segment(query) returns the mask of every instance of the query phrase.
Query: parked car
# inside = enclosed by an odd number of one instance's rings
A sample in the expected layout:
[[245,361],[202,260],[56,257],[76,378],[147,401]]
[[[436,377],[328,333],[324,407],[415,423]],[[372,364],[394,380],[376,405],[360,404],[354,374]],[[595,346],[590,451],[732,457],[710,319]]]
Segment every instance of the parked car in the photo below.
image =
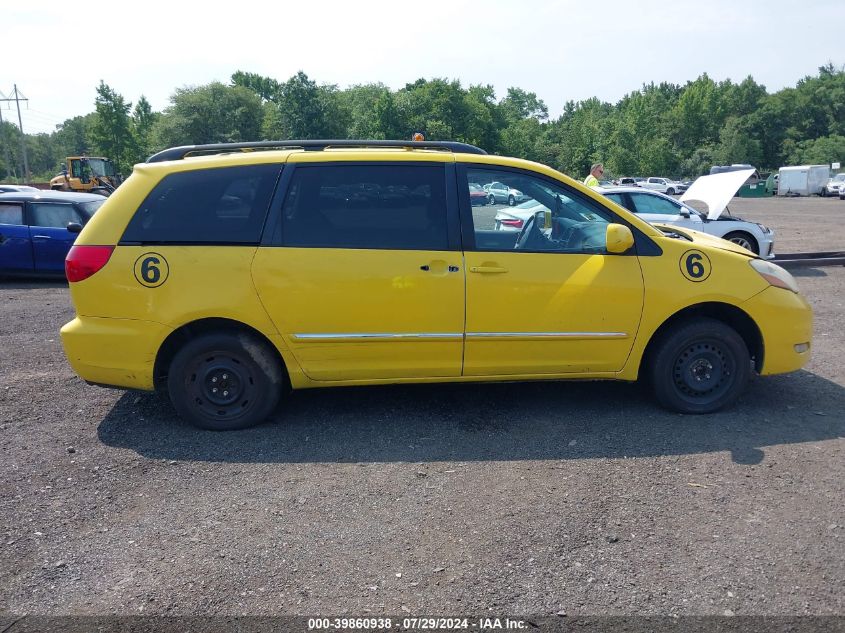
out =
[[493,182],[483,186],[483,189],[487,192],[489,204],[505,203],[510,206],[514,206],[519,203],[526,201],[528,197],[518,190],[508,186],[500,182]]
[[638,184],[639,186],[647,189],[657,191],[668,195],[672,195],[687,190],[682,184],[666,178],[660,177],[650,177]]
[[831,196],[842,196],[843,192],[843,187],[845,187],[845,173],[839,173],[829,179],[826,186],[826,195]]
[[533,199],[531,199],[516,206],[498,210],[494,220],[495,224],[493,229],[505,231],[521,231],[525,225],[529,218],[533,217],[538,211],[543,211],[547,210],[545,206]]
[[15,192],[36,192],[40,190],[36,188],[29,186],[24,185],[20,185],[0,184],[0,193]]
[[488,194],[478,183],[468,183],[471,206],[483,206],[488,204]]
[[[663,194],[638,188],[606,188],[599,190],[602,194],[651,223],[668,225],[696,230],[725,239],[747,249],[755,254],[768,259],[774,258],[774,231],[769,227],[730,215],[725,203],[733,196],[734,181],[727,178],[723,184],[718,182],[714,192],[708,195],[706,200],[700,200],[709,208],[709,213],[704,213],[685,203]],[[705,176],[698,180],[717,178],[723,179],[722,176]],[[736,182],[736,188],[742,185],[743,179]]]
[[[77,315],[60,330],[66,354],[73,370],[90,383],[168,393],[177,413],[197,426],[218,430],[241,428],[266,420],[289,388],[299,389],[345,385],[571,379],[646,379],[660,404],[684,413],[708,413],[735,403],[755,370],[765,375],[798,370],[809,360],[813,314],[789,272],[728,241],[674,227],[659,229],[564,174],[525,160],[491,155],[463,143],[348,140],[245,143],[170,148],[151,157],[104,203],[65,259],[70,295]],[[484,214],[473,213],[468,192],[470,183],[499,182],[543,206],[518,232],[488,230]],[[364,189],[369,195],[358,199],[336,193]]]
[[35,194],[31,192],[0,193],[0,275],[41,276],[65,276],[65,258],[79,232],[107,198],[98,195],[36,190]]
[[640,186],[647,179],[640,177],[621,177],[616,180],[616,185],[621,186]]

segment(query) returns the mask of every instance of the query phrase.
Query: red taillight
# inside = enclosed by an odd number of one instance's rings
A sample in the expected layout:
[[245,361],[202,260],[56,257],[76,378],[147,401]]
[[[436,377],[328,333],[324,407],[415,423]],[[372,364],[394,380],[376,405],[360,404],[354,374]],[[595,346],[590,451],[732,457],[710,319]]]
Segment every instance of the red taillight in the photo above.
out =
[[65,259],[65,271],[68,282],[78,282],[84,280],[93,275],[105,266],[114,250],[115,246],[101,246],[73,245]]
[[507,226],[517,228],[522,228],[523,224],[523,220],[517,219],[503,219],[500,224]]

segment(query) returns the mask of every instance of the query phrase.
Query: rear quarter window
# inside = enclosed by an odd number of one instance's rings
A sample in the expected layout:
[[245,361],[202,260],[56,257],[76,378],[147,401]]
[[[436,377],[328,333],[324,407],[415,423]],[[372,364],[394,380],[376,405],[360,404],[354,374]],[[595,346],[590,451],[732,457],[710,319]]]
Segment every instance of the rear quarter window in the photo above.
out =
[[175,173],[167,176],[152,190],[136,212],[125,230],[121,243],[164,244],[258,244],[281,166],[270,164],[211,169]]

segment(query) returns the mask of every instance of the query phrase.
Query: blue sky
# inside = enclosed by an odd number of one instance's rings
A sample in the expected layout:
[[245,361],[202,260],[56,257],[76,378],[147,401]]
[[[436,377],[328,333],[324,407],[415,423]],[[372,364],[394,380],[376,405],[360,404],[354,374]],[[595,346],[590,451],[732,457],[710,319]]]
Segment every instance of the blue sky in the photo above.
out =
[[[612,102],[650,82],[684,83],[706,72],[714,79],[740,81],[750,74],[772,92],[793,84],[829,61],[840,67],[845,61],[842,32],[845,21],[843,0],[790,1],[615,1],[593,2],[513,0],[428,0],[424,2],[316,0],[302,3],[209,0],[199,5],[158,0],[58,9],[54,2],[1,0],[5,53],[0,69],[0,91],[9,96],[15,83],[29,101],[22,111],[25,132],[49,132],[65,119],[92,111],[100,78],[134,104],[143,93],[157,111],[167,106],[174,88],[227,80],[235,70],[246,70],[285,80],[301,69],[318,83],[344,86],[381,81],[395,90],[419,78],[443,77],[460,80],[464,86],[491,83],[500,99],[512,85],[534,92],[548,104],[552,118],[559,116],[566,101],[597,97]],[[3,109],[3,119],[17,122],[16,111]]]

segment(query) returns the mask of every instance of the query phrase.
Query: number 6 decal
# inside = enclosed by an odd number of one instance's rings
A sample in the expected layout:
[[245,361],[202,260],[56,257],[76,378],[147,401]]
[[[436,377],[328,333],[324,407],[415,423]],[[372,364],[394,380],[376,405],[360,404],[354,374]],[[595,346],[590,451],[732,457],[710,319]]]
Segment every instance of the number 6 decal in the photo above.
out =
[[710,276],[711,270],[711,263],[707,255],[698,250],[689,250],[684,253],[680,260],[680,269],[683,275],[689,280],[695,282],[700,282],[705,280]]
[[142,285],[149,288],[153,288],[161,286],[167,279],[169,275],[169,266],[166,260],[161,254],[153,252],[148,252],[140,256],[136,261],[134,265],[134,274],[137,281]]

